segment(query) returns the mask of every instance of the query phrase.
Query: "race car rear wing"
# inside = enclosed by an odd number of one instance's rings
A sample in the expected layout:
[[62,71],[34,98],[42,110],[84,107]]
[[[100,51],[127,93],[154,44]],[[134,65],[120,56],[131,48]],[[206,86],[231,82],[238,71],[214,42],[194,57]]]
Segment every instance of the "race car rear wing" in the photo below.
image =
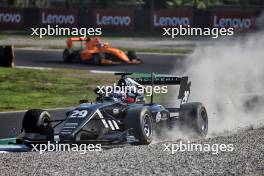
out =
[[100,39],[97,37],[92,38],[86,37],[71,37],[66,40],[67,47],[68,49],[72,48],[73,44],[73,42],[88,42],[92,40],[95,40],[95,42],[99,42]]
[[[180,87],[178,97],[181,101],[181,104],[187,103],[190,93],[190,89],[191,83],[192,82],[188,81],[188,77],[184,77],[166,76],[157,76],[153,73],[152,72],[151,77],[131,77],[127,79],[131,79],[134,81],[138,84],[143,85],[150,85],[152,86],[152,90],[154,85],[180,85]],[[121,76],[121,79],[126,79],[128,75],[132,75],[134,73],[115,73],[115,75],[117,75]],[[152,91],[151,97],[151,105],[153,102],[153,93]]]
[[[181,104],[187,103],[190,94],[190,90],[191,82],[189,81],[187,76],[183,77],[169,76],[157,76],[153,73],[152,72],[151,77],[129,77],[136,82],[141,85],[152,85],[150,86],[159,85],[180,85],[180,87],[178,97],[181,101]],[[127,78],[128,75],[132,75],[134,73],[116,73],[113,75],[117,75],[121,76],[121,79],[123,79]],[[152,91],[151,98],[151,103],[153,103],[153,93]],[[152,89],[153,91],[153,88]]]
[[152,83],[156,85],[179,85],[181,83],[182,77],[174,77],[170,76],[162,77],[158,77],[154,75],[154,79],[152,81],[152,77],[147,77],[133,78],[135,81],[143,85],[151,85]]
[[73,44],[73,42],[77,42],[88,41],[90,40],[90,38],[76,37],[71,37],[66,40],[67,48],[70,48],[68,49],[72,48]]
[[[189,81],[187,76],[183,77],[167,76],[155,76],[152,72],[151,77],[144,77],[136,78],[132,78],[133,80],[142,85],[180,85],[179,93],[178,95],[178,99],[181,99],[181,104],[187,103],[190,94],[190,90],[191,82]],[[151,104],[153,101],[153,94],[152,92],[151,99]]]

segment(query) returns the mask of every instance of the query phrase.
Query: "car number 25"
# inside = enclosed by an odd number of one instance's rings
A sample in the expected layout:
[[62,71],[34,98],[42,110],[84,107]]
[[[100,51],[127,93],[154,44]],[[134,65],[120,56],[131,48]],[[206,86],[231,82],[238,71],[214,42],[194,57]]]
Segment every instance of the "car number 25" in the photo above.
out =
[[82,118],[87,117],[85,116],[89,113],[88,112],[87,110],[80,110],[82,111],[78,110],[74,110],[70,116],[70,118]]

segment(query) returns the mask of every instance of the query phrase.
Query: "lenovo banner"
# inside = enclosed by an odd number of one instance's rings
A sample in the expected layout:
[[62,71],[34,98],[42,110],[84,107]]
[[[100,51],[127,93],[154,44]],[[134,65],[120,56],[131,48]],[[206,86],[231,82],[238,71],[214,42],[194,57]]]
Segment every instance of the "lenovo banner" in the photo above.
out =
[[14,28],[16,29],[23,28],[24,22],[24,11],[23,9],[13,8],[0,8],[0,27],[3,28]]
[[127,11],[122,10],[118,11],[119,10],[95,10],[94,13],[94,23],[96,27],[101,27],[104,29],[133,29],[134,27],[134,11],[125,10]]
[[40,12],[40,24],[41,26],[46,25],[56,25],[68,27],[77,27],[78,23],[78,12],[77,10],[61,9],[41,9]]
[[256,25],[255,24],[256,16],[255,12],[243,11],[226,11],[220,10],[222,11],[212,11],[211,14],[211,27],[224,28],[232,27],[236,30],[242,31],[245,30],[254,29]]
[[192,23],[192,11],[190,10],[180,10],[174,9],[176,10],[156,10],[151,12],[151,24],[150,24],[152,29],[159,29],[165,27],[177,27],[181,25],[184,27],[190,25],[191,27]]

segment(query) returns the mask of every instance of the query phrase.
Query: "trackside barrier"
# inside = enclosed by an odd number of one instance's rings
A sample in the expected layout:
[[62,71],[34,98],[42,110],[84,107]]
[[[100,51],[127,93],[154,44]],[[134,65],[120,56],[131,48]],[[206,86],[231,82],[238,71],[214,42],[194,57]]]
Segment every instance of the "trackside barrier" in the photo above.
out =
[[5,46],[0,46],[0,66],[5,67],[13,67],[14,65],[14,49],[12,48],[15,48],[11,45],[6,46],[4,45]]
[[136,32],[143,30],[147,31],[151,30],[154,31],[162,29],[164,27],[178,27],[179,25],[186,26],[190,25],[192,27],[207,27],[211,28],[216,27],[235,27],[236,29],[241,31],[255,29],[263,19],[260,12],[264,9],[258,8],[247,8],[243,9],[239,8],[229,8],[211,7],[206,10],[201,10],[190,7],[182,7],[169,10],[146,10],[124,9],[73,9],[75,8],[70,9],[60,8],[61,9],[51,8],[47,9],[43,8],[0,8],[0,30],[14,30],[23,29],[30,30],[30,28],[45,27],[48,25],[58,25],[61,27],[101,27],[105,31],[118,31],[116,30],[124,31],[128,30]]

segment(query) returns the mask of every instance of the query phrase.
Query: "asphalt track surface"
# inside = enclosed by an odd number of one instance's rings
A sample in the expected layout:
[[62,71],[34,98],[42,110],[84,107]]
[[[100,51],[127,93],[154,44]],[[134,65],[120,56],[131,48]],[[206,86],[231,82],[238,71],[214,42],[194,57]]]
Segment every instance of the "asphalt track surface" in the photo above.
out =
[[111,71],[134,72],[140,72],[151,73],[151,72],[167,74],[174,72],[177,70],[182,70],[183,66],[183,56],[160,54],[137,54],[142,59],[143,63],[139,65],[128,65],[122,64],[124,65],[106,66],[96,66],[83,63],[81,64],[74,63],[68,64],[63,63],[62,58],[62,51],[57,50],[51,51],[53,50],[41,50],[15,49],[15,65],[18,66],[42,67],[61,68],[79,69],[86,70],[96,70]]

